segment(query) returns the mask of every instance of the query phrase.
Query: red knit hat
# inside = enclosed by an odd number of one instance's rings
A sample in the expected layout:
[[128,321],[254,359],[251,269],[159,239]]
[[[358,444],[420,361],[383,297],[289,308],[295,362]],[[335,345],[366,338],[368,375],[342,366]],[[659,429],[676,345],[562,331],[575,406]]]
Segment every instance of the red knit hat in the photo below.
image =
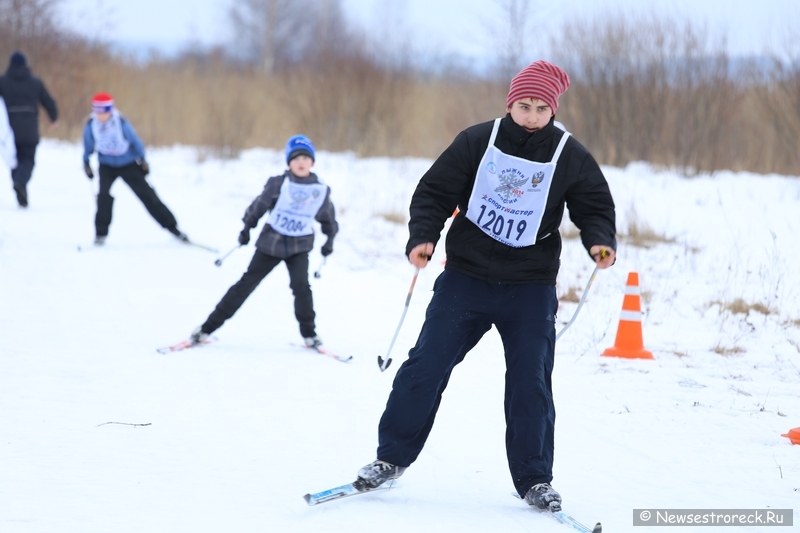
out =
[[525,98],[530,98],[542,100],[549,105],[554,113],[557,109],[559,96],[565,92],[570,85],[570,81],[566,72],[558,66],[543,60],[539,60],[532,63],[520,72],[512,79],[507,99],[507,107],[511,107],[515,101]]
[[93,111],[99,113],[106,112],[110,112],[114,105],[114,101],[112,97],[107,93],[100,92],[94,95],[92,99],[92,105]]

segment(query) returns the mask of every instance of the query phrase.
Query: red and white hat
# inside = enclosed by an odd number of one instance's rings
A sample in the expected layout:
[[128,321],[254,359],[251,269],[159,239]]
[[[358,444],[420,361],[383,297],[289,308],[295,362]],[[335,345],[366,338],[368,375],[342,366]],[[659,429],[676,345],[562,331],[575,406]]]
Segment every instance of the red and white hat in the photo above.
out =
[[94,95],[92,99],[92,108],[95,113],[109,112],[113,109],[114,105],[114,101],[112,97],[107,93],[102,92]]
[[542,100],[550,106],[554,114],[558,107],[558,97],[568,89],[570,82],[569,77],[563,69],[553,64],[543,60],[539,60],[532,63],[520,72],[512,79],[507,99],[507,107],[511,107],[513,103],[520,99],[529,98]]

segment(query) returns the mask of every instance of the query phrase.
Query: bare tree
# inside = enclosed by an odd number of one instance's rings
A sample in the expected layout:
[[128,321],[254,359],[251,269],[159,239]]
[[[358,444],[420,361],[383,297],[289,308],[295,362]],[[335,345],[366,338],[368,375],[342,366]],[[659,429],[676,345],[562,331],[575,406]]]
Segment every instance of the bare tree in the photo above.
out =
[[604,21],[575,21],[565,27],[562,38],[552,46],[563,55],[562,64],[572,75],[572,87],[565,96],[572,104],[565,107],[564,113],[573,130],[603,163],[621,166],[633,161],[646,161],[678,167],[688,174],[719,168],[729,156],[725,136],[733,129],[734,108],[743,95],[730,70],[730,60],[724,50],[724,41],[711,40],[705,28],[691,21],[645,17],[630,18],[620,15]]
[[339,0],[235,0],[230,12],[230,19],[236,38],[234,45],[249,60],[257,64],[260,71],[269,74],[293,64],[298,64],[321,55],[329,56],[334,51],[346,50],[349,41],[345,21]]
[[800,174],[800,153],[797,149],[797,144],[800,137],[800,57],[796,56],[787,60],[773,57],[769,80],[765,83],[758,81],[752,83],[758,95],[756,102],[761,112],[761,119],[770,125],[772,130],[761,155],[767,168],[776,168],[783,172],[794,175]]
[[307,38],[308,28],[305,22],[304,14],[314,8],[309,0],[235,0],[230,12],[230,17],[235,36],[235,46],[241,50],[247,58],[258,64],[260,70],[266,73],[273,73],[280,63],[285,63]]
[[499,80],[510,80],[525,66],[529,63],[528,37],[530,33],[529,28],[530,24],[529,14],[535,7],[536,2],[529,0],[494,0],[501,10],[500,23],[494,24],[491,30],[495,37],[498,61],[496,72]]
[[33,48],[36,43],[47,42],[54,40],[58,31],[56,9],[61,0],[0,0],[0,48],[18,49],[25,48]]

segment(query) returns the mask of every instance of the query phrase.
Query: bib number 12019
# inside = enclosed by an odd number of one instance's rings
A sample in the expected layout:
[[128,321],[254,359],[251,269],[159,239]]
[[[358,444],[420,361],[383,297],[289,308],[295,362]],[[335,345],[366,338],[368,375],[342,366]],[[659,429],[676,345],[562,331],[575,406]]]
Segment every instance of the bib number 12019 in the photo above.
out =
[[[527,227],[527,223],[524,219],[517,221],[512,218],[506,219],[501,215],[491,209],[487,211],[486,205],[480,205],[481,211],[476,224],[488,233],[490,232],[497,236],[510,241],[513,235],[515,241],[519,241]],[[486,216],[486,222],[482,224],[483,217]]]

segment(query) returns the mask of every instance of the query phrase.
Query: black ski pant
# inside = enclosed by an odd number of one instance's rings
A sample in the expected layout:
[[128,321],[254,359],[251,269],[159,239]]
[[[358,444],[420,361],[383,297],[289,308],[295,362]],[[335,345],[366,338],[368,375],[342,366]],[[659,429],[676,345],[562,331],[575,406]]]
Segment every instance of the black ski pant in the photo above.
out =
[[16,147],[17,167],[11,171],[12,180],[15,186],[25,189],[28,183],[31,178],[35,163],[35,156],[38,143],[16,143]]
[[426,441],[453,369],[494,324],[503,342],[506,366],[505,387],[506,448],[509,467],[517,491],[523,497],[534,484],[552,481],[555,411],[552,394],[551,377],[554,362],[556,298],[555,286],[540,284],[493,284],[446,269],[435,282],[434,291],[417,343],[409,352],[409,357],[397,372],[387,404],[379,424],[379,444],[376,458],[405,468],[416,460]]
[[290,278],[290,287],[294,296],[294,310],[296,318],[300,326],[300,332],[303,337],[312,337],[316,335],[315,328],[315,313],[313,307],[313,297],[308,278],[309,260],[308,253],[301,253],[282,259],[261,252],[256,250],[247,270],[242,276],[226,293],[202,326],[202,332],[211,333],[220,327],[227,319],[231,318],[262,280],[283,260],[286,264]]
[[137,164],[133,163],[122,167],[114,167],[102,164],[99,165],[99,191],[97,197],[97,210],[95,219],[96,235],[101,236],[107,236],[112,217],[113,203],[114,199],[110,194],[110,189],[117,177],[121,177],[141,201],[152,217],[163,227],[175,233],[177,226],[177,222],[173,214],[159,198],[154,190],[145,179],[145,175]]

